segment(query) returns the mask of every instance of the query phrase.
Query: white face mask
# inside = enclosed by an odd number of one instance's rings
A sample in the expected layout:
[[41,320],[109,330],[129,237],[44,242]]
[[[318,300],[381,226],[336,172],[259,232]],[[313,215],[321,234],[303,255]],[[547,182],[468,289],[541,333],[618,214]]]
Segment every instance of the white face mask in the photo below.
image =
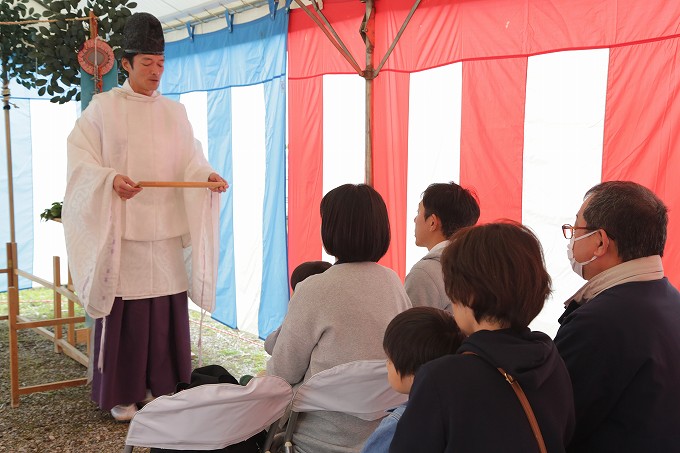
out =
[[598,258],[594,255],[590,260],[583,262],[579,262],[574,258],[573,249],[575,242],[583,239],[596,233],[599,230],[596,230],[591,232],[577,238],[572,236],[567,247],[567,255],[573,270],[576,274],[583,278],[583,267]]

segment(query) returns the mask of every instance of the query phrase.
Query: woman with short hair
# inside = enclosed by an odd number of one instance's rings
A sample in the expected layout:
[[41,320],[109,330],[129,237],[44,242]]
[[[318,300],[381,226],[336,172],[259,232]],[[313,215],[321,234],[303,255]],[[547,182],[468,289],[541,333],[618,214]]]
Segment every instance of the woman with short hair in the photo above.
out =
[[[395,316],[411,306],[400,279],[395,272],[376,263],[387,252],[390,242],[390,226],[385,204],[381,196],[371,187],[363,184],[345,184],[332,190],[323,197],[320,205],[322,242],[326,251],[337,259],[334,265],[323,273],[311,276],[297,285],[267,367],[267,374],[280,376],[292,385],[302,383],[318,372],[355,360],[385,359],[382,341],[386,327]],[[293,440],[297,453],[332,453],[359,452],[364,442],[377,426],[379,421],[370,422],[342,413],[321,411],[299,414]]]
[[551,290],[551,280],[545,268],[541,246],[534,234],[525,226],[510,221],[466,228],[456,233],[441,256],[446,291],[453,304],[453,313],[459,327],[468,337],[455,354],[438,359],[422,366],[415,378],[408,405],[398,425],[390,449],[393,453],[429,452],[491,452],[518,453],[539,452],[539,446],[528,417],[509,382],[499,370],[503,370],[518,382],[529,401],[548,452],[563,452],[574,431],[574,410],[571,383],[567,370],[551,339],[543,333],[531,331],[528,326],[541,310]]

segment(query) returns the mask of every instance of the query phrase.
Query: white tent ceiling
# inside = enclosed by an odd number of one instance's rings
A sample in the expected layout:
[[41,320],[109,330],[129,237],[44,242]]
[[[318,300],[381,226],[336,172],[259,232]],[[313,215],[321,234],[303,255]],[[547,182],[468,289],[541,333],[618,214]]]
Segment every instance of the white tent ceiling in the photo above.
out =
[[[225,14],[240,14],[265,8],[268,13],[268,0],[223,0],[219,1],[193,0],[140,0],[135,10],[148,12],[158,17],[166,31],[185,28],[187,24],[197,25],[208,23],[215,20],[224,18]],[[260,11],[254,11],[249,14],[260,14]]]
[[[259,18],[269,13],[269,0],[136,0],[137,6],[133,12],[147,12],[152,14],[160,20],[166,33],[166,40],[172,41],[185,38],[187,34],[186,25],[196,26],[195,33],[205,33],[226,27],[225,15],[234,14],[233,24],[246,22]],[[45,8],[45,2],[38,0],[29,1],[40,10]],[[279,8],[283,6],[286,0],[279,0]],[[323,0],[317,0],[318,5],[323,8]],[[309,5],[311,0],[302,0],[305,4]],[[292,2],[292,9],[298,6]],[[81,0],[82,5],[88,0]]]
[[[159,18],[166,33],[166,38],[171,41],[187,37],[186,25],[190,24],[196,26],[196,33],[209,32],[226,27],[225,14],[234,14],[234,24],[247,22],[269,14],[269,0],[221,0],[217,1],[195,0],[138,0],[138,5],[135,11],[142,11],[150,13]],[[279,0],[279,9],[284,6],[286,0]],[[323,9],[323,0],[317,0],[318,7]],[[303,4],[310,5],[311,0],[302,0]],[[298,8],[294,0],[291,4],[291,8]]]

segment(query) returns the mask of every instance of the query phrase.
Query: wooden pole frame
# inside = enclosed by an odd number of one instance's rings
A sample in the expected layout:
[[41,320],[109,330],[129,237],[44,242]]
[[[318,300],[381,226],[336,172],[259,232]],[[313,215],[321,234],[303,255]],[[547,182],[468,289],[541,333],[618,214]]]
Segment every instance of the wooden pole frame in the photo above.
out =
[[10,98],[9,79],[2,79],[2,90],[5,130],[6,152],[7,175],[8,185],[8,199],[9,203],[8,207],[9,213],[10,240],[11,244],[16,242],[15,233],[14,206],[13,180],[12,163],[11,137],[10,122]]
[[[19,342],[18,331],[28,329],[33,329],[38,333],[54,343],[54,352],[63,353],[78,362],[87,367],[89,362],[89,329],[75,329],[75,324],[85,322],[86,318],[82,316],[74,316],[74,303],[79,302],[77,296],[66,287],[61,286],[59,257],[53,257],[53,272],[54,282],[52,283],[19,269],[17,263],[17,250],[16,243],[7,243],[8,279],[8,307],[9,337],[10,375],[10,398],[12,407],[19,407],[20,395],[48,391],[87,384],[87,378],[80,378],[29,386],[19,386]],[[34,321],[21,315],[18,282],[18,277],[23,277],[52,290],[54,295],[53,319]],[[65,297],[69,300],[68,317],[62,317],[61,297]],[[80,351],[76,346],[78,339],[87,344],[87,355]],[[67,338],[63,338],[62,329],[65,324],[69,333]],[[54,332],[45,328],[53,326]]]

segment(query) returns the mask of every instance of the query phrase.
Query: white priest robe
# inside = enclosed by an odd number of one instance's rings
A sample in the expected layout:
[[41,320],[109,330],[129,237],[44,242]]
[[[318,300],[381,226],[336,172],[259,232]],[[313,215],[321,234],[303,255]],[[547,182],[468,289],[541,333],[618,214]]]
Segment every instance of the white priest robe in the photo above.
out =
[[200,144],[195,138],[184,107],[179,103],[160,96],[156,91],[151,97],[135,93],[126,81],[124,86],[95,96],[76,124],[68,139],[68,179],[62,214],[70,269],[76,291],[88,314],[94,318],[101,318],[109,314],[115,297],[138,299],[174,294],[188,290],[190,299],[208,311],[214,310],[218,243],[219,197],[206,189],[146,188],[130,200],[122,201],[113,189],[113,179],[118,174],[128,175],[133,181],[205,181],[213,170],[204,157]]

